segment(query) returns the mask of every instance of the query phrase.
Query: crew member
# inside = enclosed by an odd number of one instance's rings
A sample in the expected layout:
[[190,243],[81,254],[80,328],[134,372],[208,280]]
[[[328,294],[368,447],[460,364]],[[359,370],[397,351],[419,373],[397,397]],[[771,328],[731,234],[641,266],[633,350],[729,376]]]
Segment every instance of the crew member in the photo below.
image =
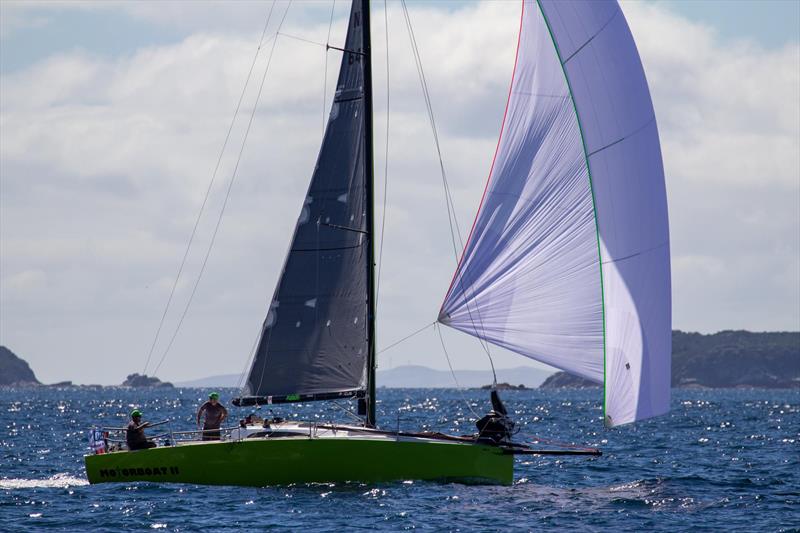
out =
[[228,415],[226,408],[219,402],[219,394],[213,391],[209,396],[209,400],[200,407],[197,413],[197,424],[200,428],[200,421],[202,416],[205,415],[203,426],[203,433],[202,440],[220,440],[220,426],[224,422]]
[[146,427],[150,426],[150,422],[142,422],[142,417],[141,413],[138,409],[134,409],[130,414],[131,420],[127,427],[126,434],[126,442],[129,450],[138,450],[156,447],[156,444],[146,438],[144,431]]

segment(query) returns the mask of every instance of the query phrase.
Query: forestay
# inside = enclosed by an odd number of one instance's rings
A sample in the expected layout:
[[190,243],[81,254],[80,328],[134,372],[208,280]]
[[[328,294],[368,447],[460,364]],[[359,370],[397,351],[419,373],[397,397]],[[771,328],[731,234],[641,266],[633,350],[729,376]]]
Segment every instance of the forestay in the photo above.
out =
[[270,305],[245,390],[250,402],[287,401],[353,395],[365,390],[368,343],[367,317],[368,301],[368,258],[366,228],[365,155],[364,68],[363,54],[364,40],[360,2],[353,2],[336,92],[320,153],[276,291]]
[[669,409],[670,388],[671,311],[668,220],[663,168],[654,111],[639,55],[623,14],[615,1],[524,1],[518,49],[505,117],[487,187],[469,239],[438,318],[441,322],[557,368],[605,384],[605,423],[616,425],[664,413]]

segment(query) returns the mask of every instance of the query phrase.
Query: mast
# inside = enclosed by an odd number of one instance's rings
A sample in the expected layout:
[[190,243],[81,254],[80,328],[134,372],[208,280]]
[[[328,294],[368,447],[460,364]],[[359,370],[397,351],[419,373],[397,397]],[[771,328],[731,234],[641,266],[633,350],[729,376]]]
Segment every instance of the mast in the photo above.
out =
[[366,399],[367,403],[366,426],[374,428],[376,420],[375,407],[376,403],[375,392],[376,362],[375,307],[374,220],[374,175],[373,152],[373,106],[371,56],[371,45],[370,12],[369,0],[361,0],[362,5],[364,76],[365,136],[365,165],[367,237],[368,270],[367,274],[368,284],[368,323],[367,388]]

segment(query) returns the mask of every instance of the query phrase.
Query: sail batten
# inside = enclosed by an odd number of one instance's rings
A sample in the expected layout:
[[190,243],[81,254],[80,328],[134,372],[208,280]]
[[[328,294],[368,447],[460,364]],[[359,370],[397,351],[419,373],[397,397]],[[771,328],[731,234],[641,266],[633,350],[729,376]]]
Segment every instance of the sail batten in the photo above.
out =
[[364,30],[361,1],[353,1],[336,90],[318,159],[295,229],[289,251],[265,319],[253,363],[248,375],[242,403],[275,402],[362,396],[367,387],[369,288],[368,204],[366,151],[367,137],[365,103]]
[[566,371],[605,384],[606,424],[616,425],[667,412],[669,403],[671,306],[670,301],[669,239],[663,170],[654,113],[639,56],[624,17],[615,1],[578,0],[571,2],[525,0],[512,87],[497,152],[473,230],[441,310],[440,322]]

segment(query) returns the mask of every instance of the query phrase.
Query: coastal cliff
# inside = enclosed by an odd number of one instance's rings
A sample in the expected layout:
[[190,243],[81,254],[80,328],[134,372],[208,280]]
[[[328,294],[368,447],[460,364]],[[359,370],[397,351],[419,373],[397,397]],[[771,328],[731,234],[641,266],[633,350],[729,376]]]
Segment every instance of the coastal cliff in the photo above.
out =
[[721,388],[743,387],[788,388],[800,387],[800,332],[766,332],[732,331],[728,330],[709,335],[674,331],[672,337],[672,386],[677,387],[698,387]]
[[41,384],[26,361],[20,358],[5,346],[0,346],[0,386],[5,385],[36,385]]

